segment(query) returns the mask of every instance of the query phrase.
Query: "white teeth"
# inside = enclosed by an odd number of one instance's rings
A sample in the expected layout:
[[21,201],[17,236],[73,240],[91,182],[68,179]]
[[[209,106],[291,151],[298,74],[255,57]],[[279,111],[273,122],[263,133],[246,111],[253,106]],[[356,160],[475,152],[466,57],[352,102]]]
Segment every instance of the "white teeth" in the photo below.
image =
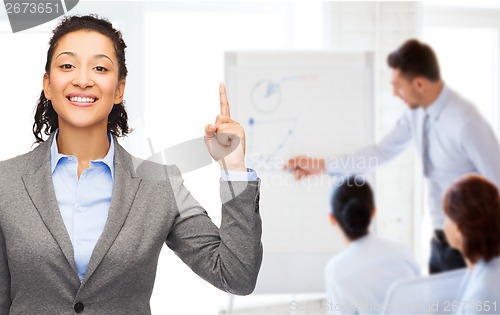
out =
[[91,103],[95,102],[95,100],[94,98],[86,97],[70,97],[70,101],[74,102],[85,103]]

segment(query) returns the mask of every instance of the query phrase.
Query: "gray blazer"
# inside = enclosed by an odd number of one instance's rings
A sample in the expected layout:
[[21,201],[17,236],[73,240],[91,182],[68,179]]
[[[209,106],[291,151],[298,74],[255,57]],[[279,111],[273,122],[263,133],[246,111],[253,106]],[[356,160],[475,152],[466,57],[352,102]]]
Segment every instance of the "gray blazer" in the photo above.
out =
[[197,274],[218,288],[236,294],[249,294],[253,291],[262,259],[261,222],[259,211],[259,182],[221,182],[222,222],[219,230],[185,187],[178,168],[140,160],[132,156],[115,140],[115,177],[109,214],[104,230],[95,247],[84,279],[80,282],[74,260],[73,248],[58,207],[50,171],[50,145],[53,139],[52,134],[49,139],[28,153],[0,162],[0,314],[135,314],[150,314],[150,302],[160,250],[164,242]]

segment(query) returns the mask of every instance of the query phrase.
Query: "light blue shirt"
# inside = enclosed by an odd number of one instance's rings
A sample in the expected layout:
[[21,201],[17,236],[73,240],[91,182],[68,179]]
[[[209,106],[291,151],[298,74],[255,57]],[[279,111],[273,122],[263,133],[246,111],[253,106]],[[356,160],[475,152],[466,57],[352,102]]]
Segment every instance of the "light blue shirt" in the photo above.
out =
[[444,222],[444,212],[442,208],[442,200],[449,186],[460,177],[469,173],[477,173],[487,178],[500,187],[500,146],[492,128],[482,116],[474,105],[449,88],[444,84],[442,91],[434,102],[425,111],[422,107],[414,110],[407,108],[392,130],[378,143],[350,154],[328,158],[326,162],[327,172],[332,175],[349,173],[357,174],[372,170],[379,165],[388,162],[406,149],[411,142],[415,143],[418,156],[423,161],[423,126],[425,114],[429,114],[428,139],[428,147],[427,154],[431,167],[426,179],[429,195],[429,206],[431,219],[434,229],[442,229]]
[[[78,169],[78,161],[76,156],[70,156],[59,153],[56,139],[58,131],[57,129],[51,145],[51,164],[52,178],[56,197],[63,220],[73,246],[75,262],[80,280],[84,278],[94,248],[105,226],[111,201],[114,178],[114,142],[110,133],[108,136],[111,145],[105,158],[90,161],[88,168],[83,171],[79,180],[77,175]],[[257,181],[257,175],[255,171],[247,168],[247,172],[221,172],[221,179],[227,181]]]
[[107,154],[104,158],[90,161],[88,168],[83,171],[79,180],[77,175],[78,169],[78,161],[76,156],[70,156],[59,153],[57,143],[57,132],[51,145],[51,163],[52,177],[56,196],[61,214],[73,246],[75,262],[80,280],[84,278],[93,250],[105,226],[111,201],[114,172],[114,141],[110,140],[110,147]]
[[489,261],[479,260],[474,267],[472,271],[468,271],[460,284],[456,300],[456,304],[458,308],[457,314],[500,314],[500,257],[496,257]]
[[371,234],[350,243],[348,247],[330,260],[325,269],[325,283],[327,298],[328,314],[380,314],[383,307],[385,296],[391,284],[398,280],[415,277],[420,274],[419,269],[408,248],[402,243],[381,238]]
[[256,171],[250,168],[247,168],[247,172],[227,171],[228,172],[221,170],[221,180],[228,181],[255,181],[257,180],[257,176]]

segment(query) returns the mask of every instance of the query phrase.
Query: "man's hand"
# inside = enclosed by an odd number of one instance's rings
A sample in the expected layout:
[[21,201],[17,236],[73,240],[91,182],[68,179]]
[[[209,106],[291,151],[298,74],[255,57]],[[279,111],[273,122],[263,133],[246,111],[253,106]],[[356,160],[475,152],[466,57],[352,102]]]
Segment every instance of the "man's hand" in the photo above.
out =
[[312,158],[305,156],[297,156],[289,159],[287,165],[284,166],[284,169],[291,171],[296,179],[299,180],[306,176],[315,175],[319,175],[325,171],[325,159]]

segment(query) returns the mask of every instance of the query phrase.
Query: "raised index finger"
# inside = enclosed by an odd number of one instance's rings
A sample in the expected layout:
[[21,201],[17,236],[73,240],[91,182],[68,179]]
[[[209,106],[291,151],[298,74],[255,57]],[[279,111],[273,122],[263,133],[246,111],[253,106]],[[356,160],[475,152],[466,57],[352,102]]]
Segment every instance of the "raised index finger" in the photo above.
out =
[[230,109],[227,97],[225,85],[222,83],[220,83],[220,89],[219,87],[220,97],[220,109],[221,115],[227,116],[230,117]]

